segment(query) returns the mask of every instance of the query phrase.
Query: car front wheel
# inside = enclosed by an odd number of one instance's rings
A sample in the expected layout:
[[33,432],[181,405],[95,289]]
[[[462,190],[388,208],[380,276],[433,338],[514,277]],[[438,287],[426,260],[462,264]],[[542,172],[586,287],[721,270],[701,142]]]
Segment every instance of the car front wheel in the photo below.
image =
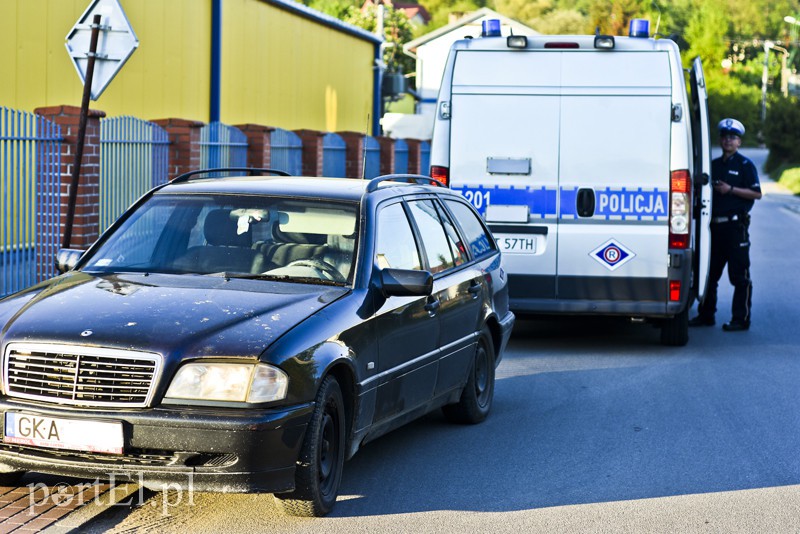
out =
[[345,447],[345,426],[344,403],[340,387],[335,378],[329,375],[323,380],[316,397],[315,408],[308,426],[296,468],[295,479],[295,491],[288,493],[275,494],[276,501],[285,513],[295,516],[320,517],[328,514],[335,504],[342,475]]
[[458,402],[453,404],[447,405],[442,408],[445,417],[450,421],[459,423],[474,424],[479,423],[486,419],[490,411],[493,399],[495,379],[495,355],[491,335],[486,327],[484,327],[479,338],[473,358],[471,367],[466,385]]

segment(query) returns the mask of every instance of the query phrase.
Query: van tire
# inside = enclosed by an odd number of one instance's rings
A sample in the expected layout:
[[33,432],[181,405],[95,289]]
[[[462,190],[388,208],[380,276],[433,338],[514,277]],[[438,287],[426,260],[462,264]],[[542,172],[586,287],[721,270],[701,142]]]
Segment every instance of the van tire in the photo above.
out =
[[684,310],[680,312],[673,317],[664,321],[661,326],[661,344],[668,346],[685,346],[689,338],[689,329],[688,325],[689,317],[689,305]]

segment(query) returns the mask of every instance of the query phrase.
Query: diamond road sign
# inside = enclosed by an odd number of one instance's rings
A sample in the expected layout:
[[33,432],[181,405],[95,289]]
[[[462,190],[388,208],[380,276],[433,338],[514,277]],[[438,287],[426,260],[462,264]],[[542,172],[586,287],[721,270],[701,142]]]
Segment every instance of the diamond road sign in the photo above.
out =
[[85,83],[90,46],[93,15],[100,14],[101,18],[91,92],[91,100],[97,100],[114,77],[138,46],[139,42],[118,0],[93,0],[66,37],[66,48],[82,82]]

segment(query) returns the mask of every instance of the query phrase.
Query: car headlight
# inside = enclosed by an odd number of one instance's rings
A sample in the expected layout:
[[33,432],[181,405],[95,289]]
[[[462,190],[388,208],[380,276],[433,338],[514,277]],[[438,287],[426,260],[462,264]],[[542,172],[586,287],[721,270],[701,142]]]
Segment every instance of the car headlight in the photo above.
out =
[[265,364],[221,363],[189,363],[180,368],[173,380],[166,394],[166,398],[257,403],[276,401],[286,397],[288,386],[288,377],[281,369]]

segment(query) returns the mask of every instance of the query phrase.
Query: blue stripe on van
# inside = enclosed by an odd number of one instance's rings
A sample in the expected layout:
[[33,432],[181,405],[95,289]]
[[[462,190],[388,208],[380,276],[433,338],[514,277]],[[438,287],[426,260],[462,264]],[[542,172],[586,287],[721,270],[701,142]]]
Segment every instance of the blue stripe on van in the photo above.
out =
[[596,198],[595,205],[595,217],[614,218],[642,220],[659,220],[668,218],[668,195],[667,191],[620,188],[616,189],[607,188],[595,191]]
[[536,188],[527,186],[523,187],[513,187],[502,188],[497,186],[491,187],[453,186],[453,190],[458,192],[468,200],[479,212],[484,217],[486,205],[528,205],[531,218],[538,218],[555,217],[557,213],[557,189],[542,187]]
[[[578,187],[561,187],[560,192],[560,211],[558,204],[558,190],[554,188],[538,187],[486,187],[480,186],[453,186],[453,190],[457,191],[476,207],[480,214],[484,216],[487,205],[528,205],[531,218],[538,219],[557,217],[564,219],[578,219],[576,201]],[[668,192],[663,190],[645,190],[641,188],[608,188],[595,190],[595,211],[593,220],[668,220]]]

